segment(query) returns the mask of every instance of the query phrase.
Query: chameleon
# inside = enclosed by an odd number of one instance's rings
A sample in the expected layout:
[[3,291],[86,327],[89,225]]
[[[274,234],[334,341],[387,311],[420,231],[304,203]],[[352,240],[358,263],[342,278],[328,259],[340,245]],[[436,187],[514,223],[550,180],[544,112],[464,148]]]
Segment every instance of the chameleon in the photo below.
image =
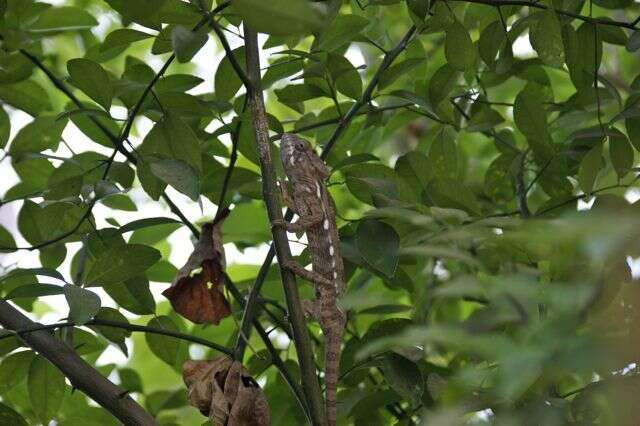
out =
[[291,194],[283,182],[280,186],[285,203],[299,218],[295,222],[273,221],[272,226],[282,226],[289,232],[305,232],[307,237],[312,269],[307,271],[299,262],[292,260],[281,266],[314,284],[315,300],[302,302],[306,314],[318,321],[325,340],[325,396],[327,421],[329,425],[335,425],[337,420],[337,388],[342,338],[346,320],[346,316],[337,303],[345,289],[345,278],[333,203],[325,185],[330,173],[325,164],[315,152],[309,142],[293,134],[286,133],[282,135],[280,149],[284,171],[292,190]]

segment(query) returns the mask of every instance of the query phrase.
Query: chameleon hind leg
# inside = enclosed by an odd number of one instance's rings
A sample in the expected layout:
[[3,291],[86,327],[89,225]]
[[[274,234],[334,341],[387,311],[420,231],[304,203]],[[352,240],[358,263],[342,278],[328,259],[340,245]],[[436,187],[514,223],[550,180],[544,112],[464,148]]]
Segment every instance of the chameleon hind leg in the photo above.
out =
[[291,260],[284,263],[283,267],[291,271],[296,275],[313,283],[332,288],[334,287],[334,283],[330,280],[316,272],[305,269],[302,265],[295,261]]

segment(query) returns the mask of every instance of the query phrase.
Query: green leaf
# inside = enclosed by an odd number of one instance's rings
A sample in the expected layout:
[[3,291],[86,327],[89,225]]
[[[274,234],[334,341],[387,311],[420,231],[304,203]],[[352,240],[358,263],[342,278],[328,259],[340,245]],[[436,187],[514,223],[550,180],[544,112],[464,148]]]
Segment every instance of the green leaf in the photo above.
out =
[[4,276],[0,278],[0,282],[1,282],[9,278],[14,278],[20,276],[29,276],[34,275],[41,276],[45,276],[59,280],[64,282],[64,278],[61,273],[54,269],[42,268],[18,268],[12,270]]
[[[179,228],[179,221],[171,218],[165,217],[150,217],[132,221],[122,226],[119,231],[123,233],[134,231],[150,227],[153,227],[161,225],[171,225],[175,227],[173,230]],[[150,242],[145,243],[148,245],[151,245],[160,240],[157,240],[152,243]],[[149,231],[152,232],[155,234],[155,231]],[[139,240],[134,242],[140,242]]]
[[[22,351],[10,355],[3,359],[0,365],[0,395],[4,394],[11,389],[25,380],[35,355],[32,351]],[[7,424],[1,422],[2,415],[0,413],[0,424]]]
[[43,356],[38,356],[33,359],[28,372],[28,387],[29,399],[31,403],[31,408],[42,423],[47,424],[53,419],[57,417],[65,395],[65,380],[63,374],[47,360]]
[[369,23],[367,19],[361,16],[355,15],[338,15],[320,34],[317,41],[317,48],[321,50],[331,51],[340,47],[347,43],[351,42]]
[[113,94],[113,89],[107,72],[97,63],[88,59],[82,58],[78,58],[67,61],[67,70],[75,85],[104,108],[108,111],[111,105]]
[[100,308],[101,304],[100,297],[94,293],[90,291],[73,284],[66,284],[64,287],[64,294],[70,309],[68,317],[70,321],[78,325],[82,325],[94,317]]
[[349,191],[359,200],[367,204],[374,205],[375,198],[381,195],[393,199],[398,197],[398,191],[396,181],[396,176],[393,170],[381,164],[364,163],[346,167],[343,171]]
[[316,86],[309,84],[296,84],[294,85],[289,85],[281,89],[274,90],[278,100],[284,104],[289,105],[314,99],[320,97],[326,96],[326,93]]
[[409,190],[413,193],[412,200],[419,203],[422,202],[423,193],[427,187],[427,183],[431,175],[432,169],[430,168],[429,161],[425,155],[417,151],[411,151],[398,158],[394,167],[397,174],[400,178],[404,179],[407,184]]
[[174,265],[166,261],[162,260],[151,266],[146,272],[146,275],[150,281],[171,283],[175,278],[178,271]]
[[546,113],[539,93],[528,86],[526,86],[516,97],[513,111],[514,121],[519,130],[524,134],[532,150],[538,159],[542,161],[548,161],[553,155],[553,150],[548,129]]
[[252,202],[239,204],[233,209],[234,213],[227,218],[223,223],[222,228],[223,235],[225,236],[225,242],[241,242],[251,244],[255,244],[267,241],[271,238],[267,217],[261,202],[253,201]]
[[167,113],[152,129],[145,138],[139,150],[143,157],[152,154],[154,155],[149,163],[151,163],[159,157],[161,157],[179,160],[189,165],[199,174],[202,168],[200,147],[200,143],[194,131],[180,118],[173,114]]
[[626,50],[630,52],[634,52],[640,49],[640,31],[635,30],[633,33],[629,38],[629,39],[626,45]]
[[[181,369],[183,363],[187,356],[186,349],[186,345],[179,339],[158,334],[146,333],[145,338],[150,350],[160,359],[174,368]],[[181,332],[175,324],[168,316],[159,316],[150,320],[147,326],[171,332]]]
[[153,35],[140,31],[128,28],[120,28],[111,32],[107,35],[100,48],[101,51],[105,51],[111,49],[121,47],[127,47],[132,43],[153,37]]
[[619,179],[623,178],[630,171],[633,166],[634,160],[634,151],[626,135],[614,129],[614,133],[609,135],[609,152],[611,161],[615,171]]
[[20,130],[13,139],[9,148],[9,151],[13,156],[29,152],[40,152],[49,149],[56,150],[61,139],[62,133],[67,123],[67,120],[57,120],[51,116],[39,116]]
[[120,368],[118,371],[121,386],[125,389],[130,392],[143,392],[143,388],[142,381],[139,374],[134,370],[130,368]]
[[378,85],[378,89],[382,90],[383,88],[387,87],[393,83],[402,76],[411,76],[410,71],[425,61],[425,59],[421,58],[410,58],[393,65],[388,68],[381,74],[380,79]]
[[485,174],[484,185],[484,191],[490,198],[496,202],[506,202],[511,200],[515,195],[515,190],[513,176],[511,172],[511,168],[514,162],[515,157],[501,154],[489,165]]
[[481,33],[478,42],[478,46],[479,54],[483,61],[492,69],[494,68],[496,61],[496,57],[501,48],[504,44],[506,40],[506,33],[500,21],[496,20],[484,28]]
[[602,164],[602,145],[599,143],[591,149],[584,157],[581,162],[578,173],[578,179],[581,188],[586,194],[590,194],[593,189],[597,176]]
[[7,113],[4,108],[0,107],[0,149],[4,149],[9,139],[11,127],[11,124]]
[[39,257],[42,266],[46,268],[54,269],[59,267],[63,263],[67,253],[66,246],[63,244],[54,244],[47,246],[40,249]]
[[28,424],[24,418],[17,412],[10,407],[4,404],[0,403],[0,424],[14,426],[28,426]]
[[233,0],[232,4],[234,9],[241,15],[247,25],[255,31],[275,35],[305,35],[310,34],[319,29],[322,23],[322,16],[318,9],[314,7],[310,1],[304,0],[272,0],[267,2],[260,0]]
[[432,108],[436,109],[441,102],[447,99],[451,91],[460,77],[460,72],[454,69],[450,64],[446,63],[437,70],[429,81],[428,94],[428,98]]
[[359,223],[356,236],[356,244],[359,252],[368,265],[388,277],[393,277],[395,273],[398,261],[399,237],[394,228],[381,221],[373,220],[364,220]]
[[560,23],[558,18],[555,12],[551,10],[545,10],[534,15],[534,21],[530,29],[530,41],[532,46],[542,61],[551,66],[559,68],[564,64],[564,48]]
[[12,106],[16,108],[24,111],[33,116],[38,116],[45,111],[53,109],[48,93],[37,83],[31,80],[26,80],[14,84],[6,85],[0,85],[0,99]]
[[189,62],[195,55],[206,43],[208,38],[206,32],[196,31],[192,31],[184,26],[178,25],[173,30],[171,34],[172,47],[176,55],[177,60],[182,63]]
[[338,55],[331,53],[328,58],[327,64],[331,77],[335,83],[336,89],[341,93],[353,99],[359,99],[362,94],[362,81],[358,72],[348,59],[341,55]]
[[466,28],[461,23],[456,20],[450,25],[446,31],[445,40],[445,56],[449,64],[456,70],[463,71],[470,69],[475,66],[476,58],[476,49]]
[[[230,100],[235,95],[242,85],[242,82],[235,71],[228,56],[225,56],[220,62],[216,71],[214,79],[214,87],[216,98],[222,100]],[[236,59],[244,72],[245,68],[245,50],[244,46],[240,46],[232,51],[233,55]]]
[[58,295],[63,293],[63,287],[55,285],[49,284],[31,284],[27,285],[23,285],[15,288],[9,292],[5,298],[8,300],[12,300],[22,298],[34,298],[44,296],[54,295]]
[[83,213],[83,209],[69,203],[61,202],[47,205],[42,207],[29,200],[26,199],[18,215],[18,227],[20,232],[27,241],[32,244],[39,244],[59,237],[69,232],[77,226]]
[[382,368],[386,380],[390,387],[411,401],[411,405],[415,407],[420,403],[424,389],[424,381],[421,373],[417,365],[408,359],[396,353],[390,352],[385,354]]
[[640,117],[640,94],[630,95],[625,104],[625,109],[634,113],[632,117],[625,118],[625,125],[630,141],[633,145],[635,149],[640,151],[640,119],[637,118]]
[[94,26],[98,25],[98,21],[90,14],[81,8],[68,6],[69,7],[53,7],[46,10],[39,16],[37,20],[29,29],[34,32],[74,31],[88,29]]
[[[108,340],[119,345],[121,348],[125,343],[125,338],[130,337],[132,332],[123,328],[94,325],[90,327],[95,330],[105,337]],[[105,307],[101,307],[95,316],[95,319],[121,323],[125,324],[129,324],[129,322],[125,316],[116,309]],[[132,390],[127,388],[130,392]]]
[[191,166],[181,160],[164,159],[151,162],[150,167],[152,173],[166,183],[170,185],[177,190],[191,198],[192,200],[197,201],[200,194],[200,182],[197,172]]
[[149,283],[143,274],[124,281],[102,287],[105,291],[118,305],[134,314],[143,315],[154,314],[156,308],[155,301],[149,287]]
[[479,132],[488,131],[504,121],[504,119],[500,113],[494,109],[487,106],[482,106],[471,117],[465,129],[468,132]]
[[577,31],[567,24],[563,28],[563,41],[565,48],[565,55],[567,65],[571,79],[575,87],[579,90],[593,85],[594,73],[599,67],[602,56],[602,41],[599,36],[597,45],[594,25],[586,22],[579,26]]
[[125,211],[137,211],[137,207],[130,197],[124,194],[114,194],[102,198],[100,201],[102,204],[112,209],[120,210]]
[[16,244],[14,239],[11,233],[2,226],[0,224],[0,252],[4,249],[11,251],[10,249],[16,247]]
[[424,23],[428,13],[430,5],[430,0],[406,0],[407,6],[413,18],[417,19],[419,23]]
[[133,277],[143,272],[159,260],[161,256],[159,251],[153,248],[147,246],[136,244],[125,244],[127,245],[111,247],[102,252],[92,265],[87,275],[86,280],[87,285],[95,286],[96,285],[102,286],[121,282]]
[[446,126],[439,130],[430,147],[427,157],[427,169],[430,177],[434,177],[456,179],[458,176],[458,149],[455,141],[456,137],[456,133],[450,127]]
[[436,206],[448,208],[461,209],[473,214],[479,215],[481,210],[477,200],[473,192],[468,188],[460,184],[459,180],[455,180],[451,178],[443,178],[437,177],[429,183],[427,191],[428,196]]

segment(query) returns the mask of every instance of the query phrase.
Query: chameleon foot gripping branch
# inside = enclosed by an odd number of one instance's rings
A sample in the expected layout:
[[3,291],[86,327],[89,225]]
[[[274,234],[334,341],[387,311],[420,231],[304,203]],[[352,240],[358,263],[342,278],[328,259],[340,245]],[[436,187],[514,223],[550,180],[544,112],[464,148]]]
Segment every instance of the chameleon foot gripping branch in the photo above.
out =
[[313,150],[309,142],[293,134],[283,134],[281,141],[281,157],[284,169],[292,189],[292,194],[288,193],[285,185],[281,185],[286,200],[290,203],[289,207],[300,217],[295,223],[279,222],[272,225],[285,227],[290,232],[305,230],[312,262],[312,272],[295,263],[284,265],[294,273],[312,282],[314,286],[316,297],[314,301],[306,304],[308,313],[312,314],[319,323],[325,338],[325,376],[327,420],[329,425],[335,425],[337,416],[337,387],[342,337],[346,319],[344,313],[336,303],[345,290],[344,268],[342,260],[333,204],[326,187],[326,180],[329,174],[325,164]]

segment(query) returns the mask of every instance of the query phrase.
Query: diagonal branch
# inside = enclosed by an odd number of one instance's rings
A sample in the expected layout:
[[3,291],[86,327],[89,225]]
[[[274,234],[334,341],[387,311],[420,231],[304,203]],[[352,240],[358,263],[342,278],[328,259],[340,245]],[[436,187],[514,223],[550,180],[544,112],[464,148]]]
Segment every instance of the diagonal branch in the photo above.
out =
[[[629,29],[636,30],[637,20],[630,22],[612,20],[600,18],[595,18],[564,10],[552,8],[557,14],[569,17],[593,24],[600,25],[616,26]],[[452,0],[461,2],[482,4],[499,8],[502,6],[516,6],[527,7],[544,10],[549,9],[544,3],[539,1],[517,0]]]
[[348,127],[352,120],[357,114],[360,109],[366,104],[370,102],[371,98],[376,87],[383,72],[390,66],[400,53],[404,50],[416,31],[416,27],[412,26],[398,44],[384,55],[382,62],[364,91],[362,96],[359,100],[355,102],[340,121],[323,150],[321,157],[325,160],[333,146]]
[[[70,381],[73,387],[82,391],[125,424],[138,425],[156,425],[155,419],[132,399],[124,390],[111,382],[80,357],[69,347],[45,330],[41,330],[19,335],[19,338],[58,368]],[[38,326],[32,321],[6,301],[0,299],[0,325],[9,329],[21,330]]]

